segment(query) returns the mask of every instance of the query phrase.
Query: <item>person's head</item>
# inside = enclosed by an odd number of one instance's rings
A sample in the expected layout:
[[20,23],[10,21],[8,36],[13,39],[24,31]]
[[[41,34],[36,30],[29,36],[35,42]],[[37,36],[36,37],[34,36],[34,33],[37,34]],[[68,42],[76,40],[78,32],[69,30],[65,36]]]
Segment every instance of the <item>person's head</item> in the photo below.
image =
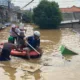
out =
[[14,25],[13,23],[11,27],[12,29],[13,31],[16,27],[15,23]]
[[34,37],[35,39],[39,39],[40,37],[40,32],[38,31],[34,31]]
[[8,39],[8,42],[12,43],[14,40],[14,39],[11,35]]

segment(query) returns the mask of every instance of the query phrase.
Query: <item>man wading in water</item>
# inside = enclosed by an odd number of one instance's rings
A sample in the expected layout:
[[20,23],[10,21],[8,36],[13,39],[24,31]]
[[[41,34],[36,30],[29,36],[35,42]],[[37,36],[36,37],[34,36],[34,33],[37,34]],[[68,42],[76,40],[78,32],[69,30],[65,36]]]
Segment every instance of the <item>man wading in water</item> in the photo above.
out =
[[10,36],[8,39],[8,42],[6,43],[4,43],[2,51],[0,57],[0,61],[6,61],[10,60],[10,54],[12,49],[17,49],[17,47],[12,43],[13,41],[13,37]]

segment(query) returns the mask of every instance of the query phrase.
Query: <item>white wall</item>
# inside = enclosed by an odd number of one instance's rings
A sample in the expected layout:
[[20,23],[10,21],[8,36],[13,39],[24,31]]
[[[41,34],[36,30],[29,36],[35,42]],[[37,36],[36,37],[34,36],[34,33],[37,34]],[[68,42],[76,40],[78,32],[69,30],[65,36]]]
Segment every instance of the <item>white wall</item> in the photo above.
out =
[[18,21],[17,17],[17,13],[13,13],[15,12],[11,13],[10,17],[10,21],[13,22],[17,22]]

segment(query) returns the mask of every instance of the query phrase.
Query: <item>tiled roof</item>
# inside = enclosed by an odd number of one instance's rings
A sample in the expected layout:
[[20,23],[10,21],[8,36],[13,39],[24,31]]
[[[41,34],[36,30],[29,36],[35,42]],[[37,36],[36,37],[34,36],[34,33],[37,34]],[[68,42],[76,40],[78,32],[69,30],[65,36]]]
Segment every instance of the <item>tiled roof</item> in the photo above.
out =
[[60,8],[61,12],[80,12],[80,8],[75,6],[73,6],[69,8]]

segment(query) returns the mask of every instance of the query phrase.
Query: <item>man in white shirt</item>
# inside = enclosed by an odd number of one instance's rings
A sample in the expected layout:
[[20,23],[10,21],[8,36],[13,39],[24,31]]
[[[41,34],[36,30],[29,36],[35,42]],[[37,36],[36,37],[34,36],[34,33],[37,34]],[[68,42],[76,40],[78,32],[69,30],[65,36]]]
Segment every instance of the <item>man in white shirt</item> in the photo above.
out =
[[14,39],[12,43],[16,42],[14,41],[17,40],[17,38],[20,33],[19,27],[18,29],[15,24],[12,24],[10,31],[10,37],[11,35]]

